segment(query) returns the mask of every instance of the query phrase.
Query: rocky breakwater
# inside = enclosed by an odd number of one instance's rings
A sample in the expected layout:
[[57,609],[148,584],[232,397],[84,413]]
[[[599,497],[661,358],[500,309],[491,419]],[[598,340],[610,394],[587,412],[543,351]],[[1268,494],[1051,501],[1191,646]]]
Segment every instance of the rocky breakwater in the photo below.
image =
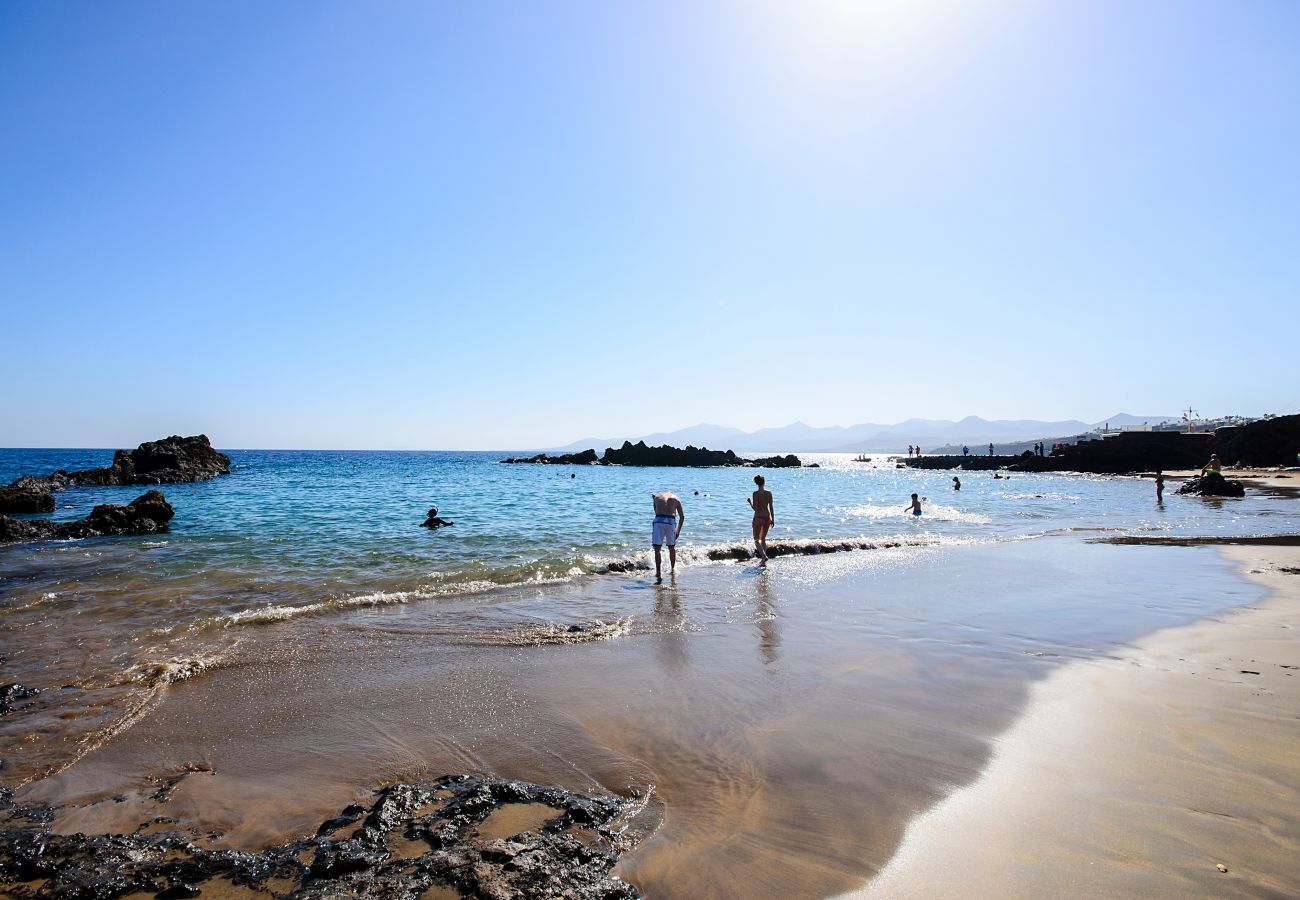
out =
[[1189,480],[1178,489],[1177,494],[1189,494],[1205,496],[1228,497],[1244,497],[1245,491],[1244,487],[1240,482],[1227,479],[1221,474],[1214,472],[1209,472],[1199,477],[1195,477]]
[[579,453],[550,456],[544,453],[525,458],[506,458],[502,463],[566,464],[656,467],[724,467],[797,468],[803,464],[794,454],[753,459],[740,458],[733,450],[712,450],[692,446],[677,448],[666,445],[651,448],[642,441],[634,444],[626,440],[620,448],[606,448],[602,457],[598,457],[594,448]]
[[619,857],[635,842],[627,821],[642,804],[615,796],[587,795],[516,781],[446,776],[431,782],[395,784],[380,791],[372,806],[351,805],[320,826],[316,836],[253,853],[209,848],[212,836],[166,828],[176,820],[160,814],[131,835],[59,835],[47,830],[53,810],[19,808],[0,793],[8,821],[0,832],[0,889],[11,896],[100,897],[292,896],[313,898],[464,897],[489,898],[527,897],[578,900],[627,900],[640,896],[634,887],[610,874]]
[[73,539],[109,535],[135,535],[152,534],[166,530],[169,522],[174,517],[174,510],[159,490],[150,490],[127,505],[113,504],[97,505],[87,517],[73,522],[54,522],[48,519],[14,519],[0,514],[0,544],[46,540]]

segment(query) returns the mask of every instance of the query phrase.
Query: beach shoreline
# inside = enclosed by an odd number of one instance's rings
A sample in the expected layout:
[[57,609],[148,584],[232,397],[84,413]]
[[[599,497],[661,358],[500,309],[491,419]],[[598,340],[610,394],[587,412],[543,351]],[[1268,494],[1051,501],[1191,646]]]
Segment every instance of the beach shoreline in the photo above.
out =
[[977,782],[956,792],[910,823],[898,853],[864,889],[843,895],[856,898],[976,896],[1023,897],[1051,895],[1208,897],[1297,895],[1300,889],[1300,691],[1300,547],[1251,545],[1218,548],[1247,579],[1270,590],[1265,599],[1148,635],[1115,657],[1074,661],[1036,685],[1021,717],[996,740],[994,757]]
[[[251,629],[232,663],[168,686],[155,707],[58,775],[27,786],[16,800],[57,805],[55,832],[128,832],[163,816],[177,828],[220,833],[215,844],[249,850],[301,837],[349,802],[366,804],[373,786],[452,773],[495,774],[573,790],[650,798],[640,826],[646,838],[625,855],[615,872],[655,896],[825,896],[851,891],[889,864],[912,819],[962,785],[979,783],[1002,734],[1016,726],[1036,685],[1082,660],[1114,658],[1142,635],[1256,599],[1259,593],[1206,548],[1115,546],[1061,536],[1028,541],[866,551],[782,560],[773,570],[738,563],[689,567],[663,588],[637,578],[607,578],[537,590],[491,610],[504,618],[489,626],[471,603],[378,607]],[[622,623],[552,644],[568,625],[539,618],[567,609],[574,620]],[[1095,590],[1098,577],[1120,579],[1138,594],[1167,589],[1158,602],[1135,607],[1128,596]],[[157,783],[188,771],[160,803]]]

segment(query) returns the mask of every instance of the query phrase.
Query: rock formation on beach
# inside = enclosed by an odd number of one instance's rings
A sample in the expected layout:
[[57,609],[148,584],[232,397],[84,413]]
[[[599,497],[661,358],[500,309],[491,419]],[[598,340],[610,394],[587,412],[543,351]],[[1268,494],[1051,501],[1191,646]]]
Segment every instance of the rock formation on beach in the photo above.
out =
[[620,448],[606,448],[603,457],[598,458],[594,448],[573,454],[565,454],[553,457],[543,453],[528,458],[506,458],[503,463],[565,464],[661,467],[759,467],[763,468],[798,467],[802,465],[798,457],[792,454],[751,460],[740,457],[732,450],[718,451],[695,447],[677,448],[666,445],[655,447],[648,446],[642,441],[634,444],[626,440]]
[[47,476],[25,475],[10,484],[9,489],[27,491],[57,491],[72,485],[125,485],[181,483],[207,480],[230,472],[230,457],[213,449],[206,434],[188,437],[174,436],[140,444],[134,451],[116,450],[111,467],[70,472],[59,470]]
[[[636,802],[615,796],[587,795],[516,781],[446,776],[431,782],[395,784],[381,790],[370,808],[354,804],[320,826],[315,836],[257,852],[207,849],[194,841],[203,835],[173,831],[124,835],[62,835],[49,832],[50,809],[19,809],[0,788],[0,802],[9,820],[0,833],[0,888],[14,896],[70,897],[275,895],[320,898],[372,898],[432,896],[566,898],[570,900],[627,900],[640,896],[634,887],[610,873],[631,842],[623,821],[639,808]],[[151,821],[151,832],[169,821],[164,817]]]
[[1177,494],[1192,494],[1206,496],[1233,497],[1243,497],[1245,493],[1244,487],[1240,482],[1227,479],[1219,473],[1211,472],[1204,475],[1190,479],[1178,489]]
[[107,535],[133,535],[152,534],[165,530],[175,511],[159,490],[150,490],[127,505],[113,504],[97,505],[87,517],[73,522],[54,522],[48,519],[14,519],[0,514],[0,543],[10,543],[57,539],[74,539]]

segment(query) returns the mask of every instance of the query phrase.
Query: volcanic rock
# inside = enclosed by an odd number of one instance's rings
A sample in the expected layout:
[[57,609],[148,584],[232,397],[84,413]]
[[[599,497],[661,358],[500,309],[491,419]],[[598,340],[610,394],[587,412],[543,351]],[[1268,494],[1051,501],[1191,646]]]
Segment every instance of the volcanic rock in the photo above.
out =
[[527,458],[508,458],[501,461],[504,463],[525,463],[558,465],[562,464],[577,465],[594,465],[600,462],[594,449],[588,449],[578,453],[564,454],[553,456],[543,453]]
[[143,443],[133,451],[117,450],[111,467],[70,472],[60,469],[48,476],[24,476],[11,483],[11,489],[38,489],[57,491],[71,485],[120,485],[182,483],[199,481],[229,474],[231,461],[230,457],[213,449],[206,434],[188,437],[175,436]]
[[797,456],[791,454],[784,456],[775,456],[757,459],[749,461],[749,466],[764,468],[772,468],[801,467],[801,462]]
[[648,447],[643,440],[635,444],[625,440],[621,448],[606,448],[603,458],[605,464],[613,465],[659,467],[729,467],[746,465],[746,461],[730,450],[716,451],[691,446],[681,449],[668,446]]
[[151,490],[127,505],[111,504],[97,505],[87,517],[73,522],[53,522],[48,519],[16,520],[0,514],[0,543],[9,543],[56,539],[74,539],[105,535],[134,535],[151,534],[166,530],[168,524],[175,512],[160,491]]
[[49,490],[36,485],[27,484],[22,486],[0,487],[0,513],[29,513],[50,512],[55,509],[55,502],[52,494]]
[[[203,848],[178,831],[124,835],[59,835],[48,831],[48,814],[26,815],[8,799],[2,804],[14,812],[0,838],[0,890],[23,896],[112,897],[139,892],[154,896],[192,896],[232,892],[317,898],[413,898],[438,887],[468,897],[570,898],[574,900],[628,900],[639,896],[635,888],[610,874],[619,857],[633,842],[622,822],[639,808],[634,801],[612,796],[579,794],[523,782],[448,775],[431,782],[395,784],[382,790],[368,809],[352,805],[321,826],[317,836],[256,852]],[[478,834],[487,819],[500,808],[521,804],[537,804],[545,817],[541,826],[491,841]]]
[[1197,478],[1192,478],[1178,489],[1177,494],[1192,494],[1206,496],[1243,497],[1245,493],[1244,487],[1240,482],[1228,480],[1218,473],[1211,472]]

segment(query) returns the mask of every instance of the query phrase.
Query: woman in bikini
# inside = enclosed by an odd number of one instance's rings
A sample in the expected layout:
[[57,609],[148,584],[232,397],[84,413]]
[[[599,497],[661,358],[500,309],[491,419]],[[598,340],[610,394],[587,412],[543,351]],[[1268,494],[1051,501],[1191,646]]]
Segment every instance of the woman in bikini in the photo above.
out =
[[753,480],[757,487],[748,502],[754,512],[752,523],[754,541],[761,566],[766,566],[768,559],[766,544],[766,537],[770,528],[774,523],[774,513],[773,494],[764,488],[765,480],[762,475],[756,475]]

